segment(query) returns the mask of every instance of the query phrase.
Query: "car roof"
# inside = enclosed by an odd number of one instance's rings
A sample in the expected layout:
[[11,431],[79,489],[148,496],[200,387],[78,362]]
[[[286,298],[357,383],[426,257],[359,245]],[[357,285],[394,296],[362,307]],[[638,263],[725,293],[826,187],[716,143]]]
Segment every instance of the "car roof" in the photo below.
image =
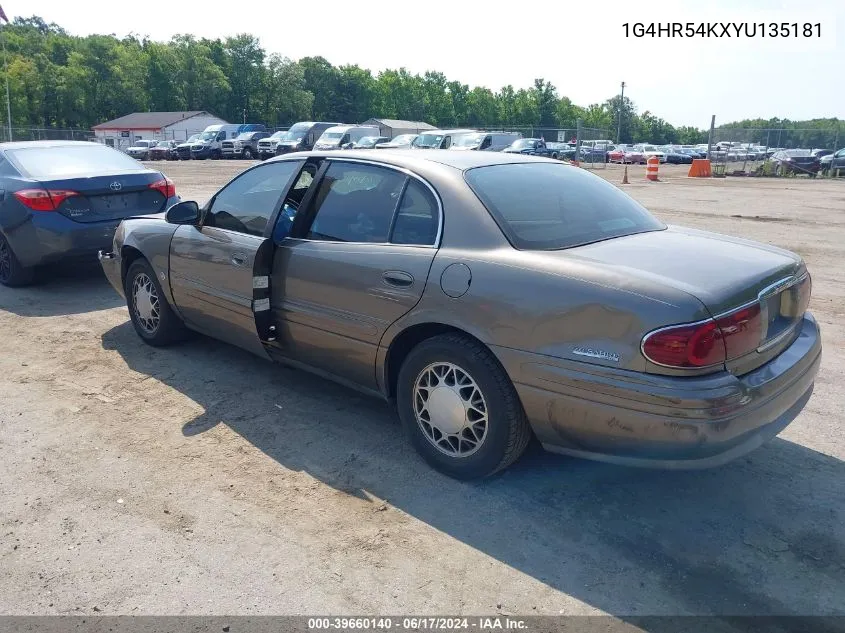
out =
[[103,144],[90,141],[77,141],[55,140],[41,140],[39,141],[28,141],[8,142],[0,143],[0,149],[5,150],[10,150],[35,147],[63,147],[80,146],[103,145]]
[[556,159],[495,152],[465,152],[435,149],[410,149],[394,150],[380,150],[375,156],[372,151],[362,150],[346,150],[341,153],[332,150],[301,152],[284,155],[271,159],[271,161],[288,160],[301,160],[306,157],[323,157],[339,159],[357,159],[387,164],[393,166],[411,169],[420,164],[435,163],[464,171],[477,167],[507,164],[544,162],[548,163],[565,164]]

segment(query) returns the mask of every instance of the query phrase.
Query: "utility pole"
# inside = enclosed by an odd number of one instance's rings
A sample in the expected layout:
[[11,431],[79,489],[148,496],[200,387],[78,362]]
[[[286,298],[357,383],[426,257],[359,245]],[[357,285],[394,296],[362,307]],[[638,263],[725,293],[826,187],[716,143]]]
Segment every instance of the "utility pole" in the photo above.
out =
[[624,93],[625,83],[623,80],[621,83],[621,88],[619,108],[618,117],[617,136],[616,141],[618,145],[621,140],[621,133],[622,115],[624,103]]
[[707,159],[711,161],[711,153],[712,149],[714,132],[715,122],[715,115],[712,115],[711,120],[710,128],[708,138]]
[[[2,41],[6,87],[7,115],[8,124],[9,142],[13,141],[12,122],[11,115],[10,98],[9,79],[6,48],[5,45],[5,32],[0,35]],[[5,13],[3,17],[5,18]]]

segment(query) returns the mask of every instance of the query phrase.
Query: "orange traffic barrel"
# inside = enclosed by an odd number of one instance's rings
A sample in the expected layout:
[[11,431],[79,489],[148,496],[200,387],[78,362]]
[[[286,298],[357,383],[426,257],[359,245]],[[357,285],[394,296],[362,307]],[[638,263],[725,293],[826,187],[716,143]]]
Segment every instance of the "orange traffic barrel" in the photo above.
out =
[[646,176],[647,180],[652,181],[658,181],[658,171],[659,159],[655,156],[650,156],[647,161],[647,171]]

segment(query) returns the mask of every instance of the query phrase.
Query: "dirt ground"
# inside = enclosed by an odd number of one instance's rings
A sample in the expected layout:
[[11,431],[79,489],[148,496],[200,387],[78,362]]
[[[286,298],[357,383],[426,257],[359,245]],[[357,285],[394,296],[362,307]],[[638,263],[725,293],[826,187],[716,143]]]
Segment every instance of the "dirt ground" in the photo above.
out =
[[[83,273],[61,272],[42,286],[19,290],[0,289],[0,545],[0,612],[7,614],[581,614],[610,613],[620,617],[649,614],[845,614],[845,440],[843,434],[845,367],[845,181],[794,179],[686,179],[686,168],[661,166],[661,183],[646,183],[644,167],[629,167],[630,185],[619,185],[666,221],[748,237],[792,249],[806,258],[814,279],[813,309],[823,329],[825,355],[813,398],[799,418],[771,443],[728,467],[700,472],[665,472],[620,468],[546,454],[533,447],[518,464],[493,480],[472,484],[455,482],[429,469],[405,442],[393,414],[380,403],[304,373],[273,366],[225,344],[201,338],[176,348],[155,350],[141,343],[129,324],[126,308],[96,267]],[[203,201],[247,163],[222,161],[160,164],[183,197]],[[613,166],[596,172],[619,184],[623,169]]]

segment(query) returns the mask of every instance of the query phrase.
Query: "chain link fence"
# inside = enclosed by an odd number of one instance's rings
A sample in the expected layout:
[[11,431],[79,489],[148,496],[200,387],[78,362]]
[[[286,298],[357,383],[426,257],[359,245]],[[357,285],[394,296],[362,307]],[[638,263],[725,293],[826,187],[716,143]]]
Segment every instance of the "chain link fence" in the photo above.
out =
[[775,176],[789,174],[806,174],[815,175],[815,168],[798,170],[783,169],[776,155],[779,151],[798,149],[808,151],[818,158],[821,166],[820,171],[824,171],[827,161],[821,160],[826,156],[831,156],[845,145],[845,134],[836,127],[826,128],[738,128],[727,126],[714,128],[711,143],[710,157],[715,174]]
[[0,142],[19,141],[54,140],[64,140],[87,141],[94,140],[94,134],[93,130],[79,129],[35,128],[27,128],[13,127],[11,138],[9,133],[10,131],[8,127],[4,127],[0,129]]

